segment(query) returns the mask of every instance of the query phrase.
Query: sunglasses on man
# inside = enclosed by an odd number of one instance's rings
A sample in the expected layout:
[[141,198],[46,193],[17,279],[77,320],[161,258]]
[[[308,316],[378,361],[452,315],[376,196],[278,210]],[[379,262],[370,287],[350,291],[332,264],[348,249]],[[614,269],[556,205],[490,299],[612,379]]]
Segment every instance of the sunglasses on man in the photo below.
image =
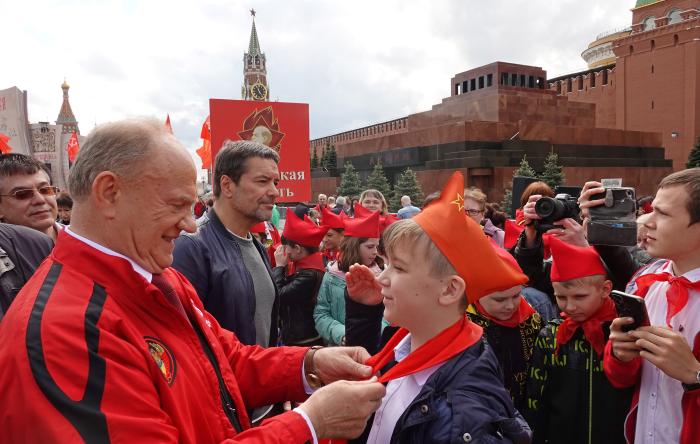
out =
[[34,188],[18,189],[8,194],[0,194],[0,196],[5,197],[11,197],[17,200],[25,200],[33,198],[35,191],[44,196],[54,196],[59,192],[59,188],[54,186],[46,185],[38,188]]
[[471,216],[476,216],[484,212],[484,210],[474,209],[464,209],[465,213]]

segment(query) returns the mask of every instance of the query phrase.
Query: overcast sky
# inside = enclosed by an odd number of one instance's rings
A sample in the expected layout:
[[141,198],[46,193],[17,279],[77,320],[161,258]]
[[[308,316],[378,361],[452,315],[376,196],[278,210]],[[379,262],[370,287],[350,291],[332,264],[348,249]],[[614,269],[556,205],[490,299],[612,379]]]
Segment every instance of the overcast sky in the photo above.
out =
[[496,61],[542,66],[551,77],[587,68],[580,55],[597,34],[630,25],[634,0],[361,0],[346,1],[298,0],[140,0],[121,1],[71,0],[0,0],[0,28],[4,37],[0,57],[0,89],[16,86],[28,92],[30,122],[55,121],[62,103],[60,85],[65,77],[70,85],[71,105],[84,135],[97,123],[138,115],[149,115],[164,119],[169,112],[175,134],[193,151],[200,145],[199,132],[208,112],[208,98],[240,99],[244,52],[247,48],[251,29],[250,7],[257,11],[256,22],[261,47],[266,56],[272,100],[310,103],[310,137],[315,138],[429,109],[450,94],[450,78],[457,73]]

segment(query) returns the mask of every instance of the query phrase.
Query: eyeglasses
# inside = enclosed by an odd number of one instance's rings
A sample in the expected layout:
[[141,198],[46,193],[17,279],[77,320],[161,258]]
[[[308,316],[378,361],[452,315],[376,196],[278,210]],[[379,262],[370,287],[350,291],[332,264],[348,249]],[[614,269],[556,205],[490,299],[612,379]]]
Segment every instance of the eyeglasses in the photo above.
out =
[[465,213],[471,216],[476,216],[484,212],[484,210],[474,209],[466,209],[465,207]]
[[37,191],[43,196],[52,196],[56,195],[59,191],[58,187],[47,185],[37,188],[18,189],[11,193],[7,194],[0,194],[0,196],[5,197],[11,197],[17,200],[24,200],[31,199],[34,195],[35,191]]

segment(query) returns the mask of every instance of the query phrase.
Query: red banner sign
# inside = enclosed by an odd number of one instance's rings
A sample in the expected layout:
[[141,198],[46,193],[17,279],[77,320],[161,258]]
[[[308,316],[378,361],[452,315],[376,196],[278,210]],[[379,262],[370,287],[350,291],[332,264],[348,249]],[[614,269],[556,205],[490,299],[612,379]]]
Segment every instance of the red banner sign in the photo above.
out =
[[280,180],[278,187],[281,192],[277,202],[299,202],[311,200],[311,187],[309,145],[309,115],[308,104],[210,99],[211,147],[213,160],[225,140],[252,140],[260,142],[276,150],[280,156],[279,172]]

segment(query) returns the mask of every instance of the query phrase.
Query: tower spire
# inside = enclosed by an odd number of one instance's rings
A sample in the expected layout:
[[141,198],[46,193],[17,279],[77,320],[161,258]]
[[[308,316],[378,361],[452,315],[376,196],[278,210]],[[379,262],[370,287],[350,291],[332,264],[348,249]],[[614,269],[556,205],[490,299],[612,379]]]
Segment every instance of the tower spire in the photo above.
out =
[[244,70],[244,80],[242,90],[242,98],[246,100],[269,100],[269,87],[267,82],[266,59],[265,55],[261,50],[255,22],[256,11],[251,8],[250,13],[252,17],[252,25],[248,49],[244,54],[243,58]]
[[63,134],[76,132],[76,133],[80,134],[77,121],[73,113],[69,100],[69,96],[68,92],[70,87],[65,78],[61,87],[63,91],[63,102],[58,116],[55,123],[63,125]]
[[253,18],[252,22],[252,26],[249,43],[248,54],[252,56],[259,55],[261,54],[261,51],[257,33],[255,22],[255,15],[256,13],[254,9],[251,9],[250,11]]

